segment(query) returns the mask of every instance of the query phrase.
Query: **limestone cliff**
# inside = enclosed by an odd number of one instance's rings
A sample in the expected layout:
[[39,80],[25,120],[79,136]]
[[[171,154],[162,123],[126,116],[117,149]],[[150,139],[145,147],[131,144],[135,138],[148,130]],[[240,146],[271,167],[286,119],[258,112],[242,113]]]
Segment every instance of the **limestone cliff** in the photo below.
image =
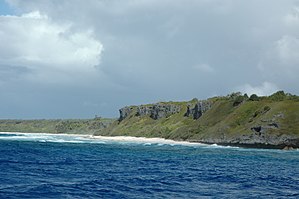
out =
[[133,107],[129,107],[127,106],[125,107],[120,109],[119,111],[120,115],[118,120],[121,121],[128,117],[131,113],[133,109]]
[[134,106],[121,108],[119,111],[120,115],[118,121],[120,121],[120,122],[128,117],[132,113],[134,112],[133,116],[148,116],[153,119],[156,120],[168,117],[172,115],[180,112],[180,106],[179,106],[172,104],[166,104],[156,103],[158,104],[148,105],[141,105],[136,107]]
[[211,107],[211,103],[207,100],[203,100],[201,101],[200,101],[195,104],[194,108],[191,108],[192,105],[188,104],[187,106],[187,110],[184,116],[188,117],[191,116],[194,118],[192,119],[199,119],[203,114],[204,113],[210,109]]

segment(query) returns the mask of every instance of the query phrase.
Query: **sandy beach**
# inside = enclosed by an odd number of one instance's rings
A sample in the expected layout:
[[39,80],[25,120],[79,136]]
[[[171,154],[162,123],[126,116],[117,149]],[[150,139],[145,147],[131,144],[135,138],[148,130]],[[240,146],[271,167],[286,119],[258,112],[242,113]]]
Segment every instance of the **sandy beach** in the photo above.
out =
[[92,136],[92,138],[97,139],[111,141],[129,142],[149,143],[160,144],[172,144],[189,145],[202,145],[204,144],[198,143],[193,143],[185,141],[177,141],[161,138],[151,138],[141,137],[123,136]]

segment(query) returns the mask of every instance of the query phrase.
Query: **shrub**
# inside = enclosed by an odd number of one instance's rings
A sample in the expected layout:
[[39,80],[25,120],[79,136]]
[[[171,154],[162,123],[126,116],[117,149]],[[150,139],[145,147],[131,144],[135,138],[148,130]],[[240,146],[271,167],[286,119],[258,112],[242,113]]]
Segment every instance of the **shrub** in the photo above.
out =
[[284,101],[282,100],[286,99],[287,96],[284,91],[279,91],[275,93],[270,96],[269,99],[273,100],[274,101]]
[[252,94],[249,99],[251,101],[259,101],[259,97],[255,94]]
[[237,96],[234,101],[233,104],[233,106],[237,106],[241,104],[245,99],[244,96]]
[[240,96],[241,96],[241,92],[235,92],[230,94],[227,96],[231,99],[234,99]]

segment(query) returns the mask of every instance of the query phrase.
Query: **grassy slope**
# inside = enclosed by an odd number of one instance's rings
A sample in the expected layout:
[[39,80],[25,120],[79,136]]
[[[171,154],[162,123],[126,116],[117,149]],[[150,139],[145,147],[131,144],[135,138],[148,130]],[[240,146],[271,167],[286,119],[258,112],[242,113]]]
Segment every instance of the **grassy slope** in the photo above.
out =
[[212,108],[205,113],[202,117],[197,120],[194,120],[190,117],[184,117],[184,113],[186,112],[187,104],[193,103],[195,101],[175,103],[181,105],[181,112],[166,118],[154,120],[147,116],[135,116],[136,107],[129,117],[119,123],[118,121],[114,122],[109,128],[97,132],[96,134],[107,135],[124,135],[150,137],[160,137],[178,140],[199,140],[205,138],[237,137],[236,136],[252,133],[251,128],[255,126],[264,125],[274,122],[279,124],[279,129],[269,129],[270,133],[299,135],[299,103],[298,98],[292,99],[287,98],[282,100],[274,100],[270,98],[261,98],[260,101],[251,101],[247,100],[237,106],[233,106],[234,99],[226,97],[215,98],[209,99],[213,104]]
[[85,134],[92,134],[96,131],[103,128],[103,124],[108,125],[114,121],[113,119],[106,119],[102,118],[100,119],[70,119],[58,120],[60,119],[54,120],[0,120],[0,132],[21,132],[44,133],[64,133]]

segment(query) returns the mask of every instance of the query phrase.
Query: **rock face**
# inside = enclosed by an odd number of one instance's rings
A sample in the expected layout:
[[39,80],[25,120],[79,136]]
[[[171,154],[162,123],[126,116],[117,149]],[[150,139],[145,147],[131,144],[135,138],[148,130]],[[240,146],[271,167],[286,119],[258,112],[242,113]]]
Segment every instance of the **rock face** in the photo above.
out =
[[204,113],[211,108],[211,103],[208,101],[206,100],[201,101],[197,102],[193,109],[190,108],[191,105],[189,105],[187,106],[187,110],[184,116],[188,117],[191,116],[196,120],[196,119],[200,118],[203,114]]
[[255,148],[269,148],[284,149],[285,147],[292,148],[297,148],[299,145],[299,138],[295,136],[287,135],[281,135],[269,133],[266,132],[262,133],[252,132],[251,134],[247,135],[242,135],[231,138],[207,138],[200,140],[200,142],[209,144],[213,144],[215,143],[220,145],[233,146],[237,146]]
[[[156,103],[158,104],[148,105],[143,105],[137,106],[135,116],[148,116],[155,120],[168,117],[172,115],[180,112],[181,108],[179,105],[171,104],[166,104]],[[126,118],[132,113],[133,113],[134,108],[132,107],[124,107],[119,110],[120,114],[119,120],[120,122]]]
[[284,116],[284,114],[280,113],[275,115],[274,114],[273,118],[266,120],[262,120],[258,123],[260,123],[260,125],[258,125],[251,127],[251,131],[254,133],[256,133],[261,136],[263,134],[268,132],[268,130],[279,130],[280,126],[279,122],[276,120],[279,118],[283,118]]
[[267,148],[288,149],[297,148],[299,145],[299,137],[294,135],[279,134],[280,124],[274,120],[278,117],[283,117],[282,113],[281,115],[276,115],[270,120],[263,120],[261,121],[263,124],[251,127],[251,133],[243,135],[242,134],[232,137],[226,137],[224,136],[216,138],[206,138],[200,141],[207,143],[214,143],[222,145],[233,145],[246,147],[261,148]]
[[143,116],[147,115],[151,117],[151,118],[155,120],[167,117],[169,117],[169,116],[180,112],[181,108],[180,106],[172,104],[162,104],[158,103],[158,104],[144,106],[142,105],[137,107],[137,111],[136,116]]
[[180,106],[175,105],[171,104],[165,104],[167,105],[159,104],[155,104],[153,107],[150,117],[156,120],[157,119],[168,117],[171,115],[175,114],[180,112]]
[[[118,120],[120,122],[129,116],[133,111],[137,111],[136,112],[135,116],[148,116],[153,119],[156,120],[168,117],[181,111],[181,107],[182,106],[171,103],[156,103],[158,104],[148,105],[143,105],[137,106],[135,110],[134,109],[134,108],[129,106],[122,108],[119,110],[120,114],[120,116]],[[190,104],[187,106],[187,110],[184,116],[189,117],[191,116],[195,120],[199,118],[207,111],[211,108],[211,103],[207,100],[201,100],[196,103],[192,109]]]
[[130,115],[133,110],[133,107],[126,107],[119,109],[120,117],[119,116],[119,121],[122,121],[123,120]]
[[142,105],[137,107],[137,111],[136,116],[140,116],[151,115],[153,110],[153,106],[144,106]]
[[251,130],[251,131],[261,134],[265,132],[269,129],[278,129],[279,127],[278,123],[272,122],[274,123],[270,123],[266,125],[261,125],[252,127]]

